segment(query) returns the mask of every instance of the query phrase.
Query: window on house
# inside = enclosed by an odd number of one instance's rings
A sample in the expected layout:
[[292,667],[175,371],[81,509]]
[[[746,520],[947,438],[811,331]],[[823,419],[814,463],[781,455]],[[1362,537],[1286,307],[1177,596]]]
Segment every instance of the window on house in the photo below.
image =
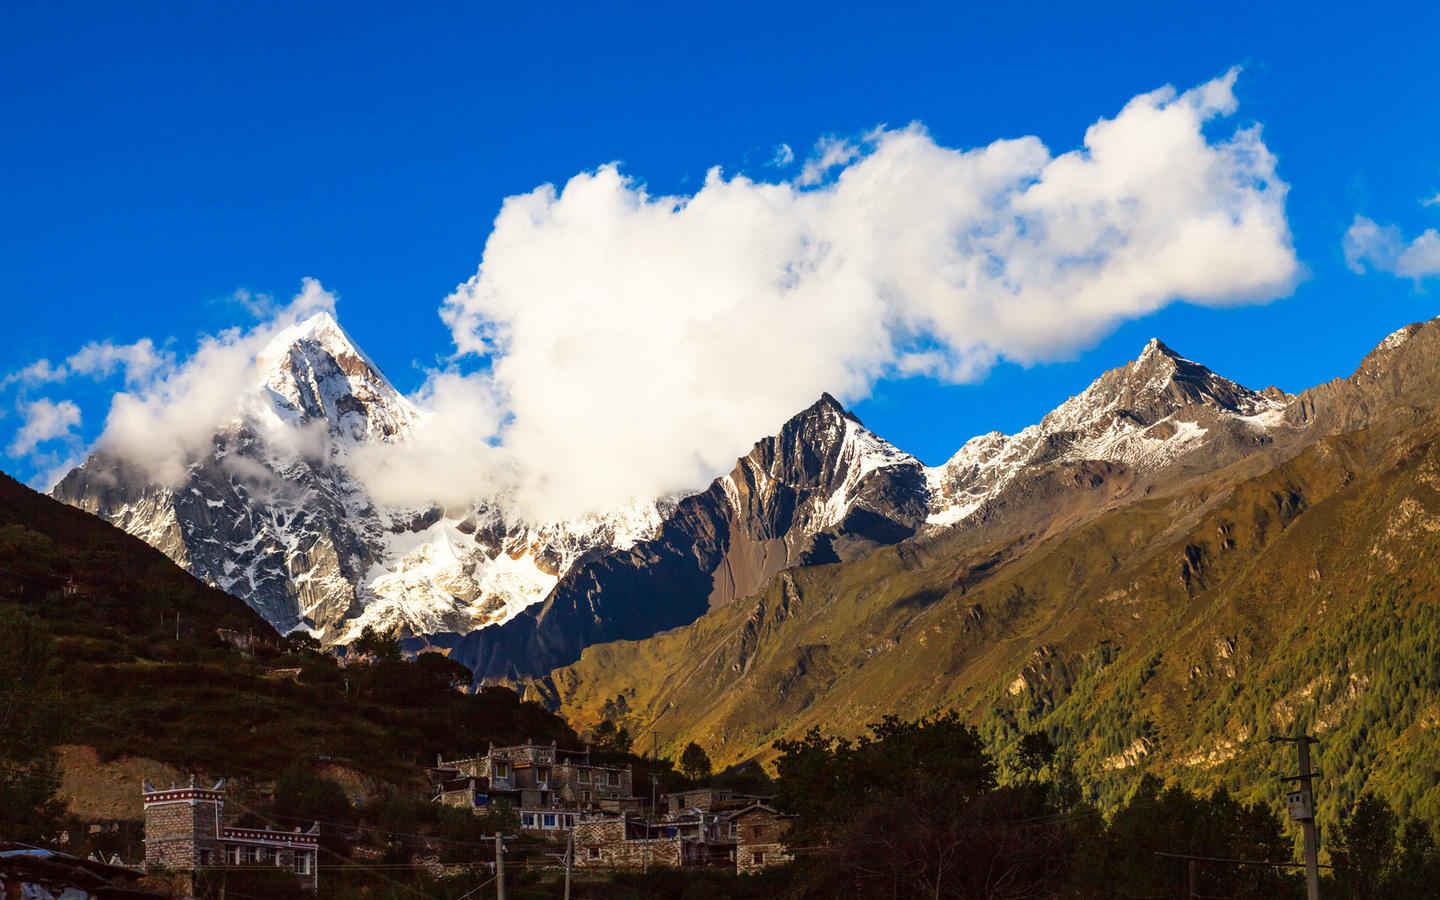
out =
[[580,791],[581,802],[584,804],[590,804],[592,801],[592,792],[588,790]]
[[598,859],[600,856],[600,848],[597,846],[588,847],[588,854],[590,859]]
[[507,764],[503,762],[496,762],[494,765],[494,775],[498,778],[506,778],[509,774],[509,769]]
[[607,773],[607,784],[610,786],[618,786],[620,782],[619,772],[613,771]]
[[308,876],[311,872],[311,855],[307,852],[302,852],[297,855],[297,873]]
[[584,784],[590,783],[590,770],[585,768],[578,768],[578,782]]
[[206,868],[212,864],[211,851],[208,849],[201,849],[199,852],[199,865]]
[[231,846],[226,848],[226,855],[228,864],[234,866],[240,865],[241,861],[241,849],[237,846]]
[[522,827],[529,828],[533,828],[535,824],[535,815],[532,813],[523,813],[521,819]]
[[550,777],[550,769],[546,767],[541,767],[537,769],[536,775],[538,783],[547,783]]
[[543,827],[548,829],[556,827],[556,816],[552,813],[543,814]]
[[260,848],[256,847],[248,847],[247,859],[249,863],[257,863],[261,861]]
[[765,861],[765,855],[763,851],[756,851],[753,855],[753,860],[755,865],[763,865]]

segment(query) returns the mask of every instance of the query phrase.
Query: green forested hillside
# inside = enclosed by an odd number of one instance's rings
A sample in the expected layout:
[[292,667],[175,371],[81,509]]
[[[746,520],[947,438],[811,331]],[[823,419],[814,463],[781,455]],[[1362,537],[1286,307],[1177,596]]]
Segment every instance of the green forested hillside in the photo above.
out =
[[858,563],[784,572],[763,594],[650,640],[600,645],[535,688],[579,726],[607,717],[671,748],[696,739],[721,762],[776,755],[771,742],[796,738],[812,726],[853,735],[888,712],[910,717],[955,707],[974,723],[1004,761],[1018,735],[1041,728],[1064,750],[1094,799],[1110,807],[1147,771],[1199,789],[1223,784],[1243,798],[1274,802],[1294,759],[1264,738],[1304,728],[1320,735],[1321,815],[1331,824],[1368,789],[1404,812],[1440,819],[1440,568],[1440,428],[1408,410],[1362,431],[1321,439],[1287,462],[1258,475],[1243,463],[1185,489],[1117,509],[1049,538],[1026,536],[979,546],[964,532],[884,550]]
[[[151,547],[87,513],[56,502],[0,474],[0,655],[5,658],[6,709],[35,708],[45,712],[34,740],[95,746],[102,759],[127,754],[217,775],[272,779],[294,764],[319,757],[389,781],[414,780],[420,763],[487,739],[576,739],[564,722],[534,704],[522,704],[513,692],[497,688],[469,696],[454,687],[469,682],[469,672],[440,656],[427,655],[412,663],[385,657],[342,668],[331,655],[281,637],[239,599],[202,584]],[[256,639],[246,653],[221,638],[222,628],[234,639]]]

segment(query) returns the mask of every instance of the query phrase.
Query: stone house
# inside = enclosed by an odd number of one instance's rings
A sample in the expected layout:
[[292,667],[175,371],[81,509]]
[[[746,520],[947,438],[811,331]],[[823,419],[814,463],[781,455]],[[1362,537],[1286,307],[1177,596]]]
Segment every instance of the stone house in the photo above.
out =
[[[629,869],[644,870],[651,868],[681,868],[687,864],[687,842],[678,836],[661,837],[654,825],[623,817],[581,821],[574,827],[574,865],[579,868]],[[693,864],[697,854],[693,848],[689,850],[688,861]]]
[[793,858],[782,842],[782,838],[790,829],[791,819],[765,804],[756,803],[744,808],[728,813],[727,818],[733,829],[735,844],[735,864],[737,873],[743,874],[756,872],[769,867],[789,863]]
[[144,784],[142,793],[145,829],[145,864],[193,875],[200,870],[250,866],[267,866],[290,870],[308,890],[318,889],[318,824],[306,831],[296,828],[292,831],[236,827],[226,821],[224,779],[209,788],[200,787],[193,775],[188,785],[160,789]]
[[708,812],[739,809],[757,802],[763,802],[770,798],[740,793],[728,789],[703,787],[661,795],[668,812],[672,814],[697,810]]
[[603,810],[621,814],[637,802],[632,796],[633,776],[631,768],[591,763],[589,751],[562,750],[555,744],[528,743],[507,747],[490,746],[484,755],[449,761],[438,758],[432,776],[436,785],[435,802],[477,810],[505,801],[520,813],[522,829],[540,831],[569,827],[564,822],[575,823],[574,813]]

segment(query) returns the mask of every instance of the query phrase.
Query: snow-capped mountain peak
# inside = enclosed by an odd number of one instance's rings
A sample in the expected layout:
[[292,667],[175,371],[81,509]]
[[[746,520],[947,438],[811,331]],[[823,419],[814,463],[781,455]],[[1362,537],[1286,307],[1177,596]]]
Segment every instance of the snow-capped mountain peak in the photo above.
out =
[[350,469],[351,450],[361,444],[407,440],[421,420],[421,412],[390,383],[329,312],[322,311],[277,332],[256,356],[254,385],[236,398],[236,414],[217,430],[207,453],[189,463],[184,484],[169,488],[147,483],[121,460],[99,452],[57,486],[55,494],[149,541],[199,577],[242,597],[281,631],[306,628],[328,642],[349,640],[363,623],[419,634],[443,630],[464,631],[504,621],[543,597],[568,567],[588,552],[628,546],[659,529],[665,504],[641,501],[612,514],[550,524],[518,522],[493,501],[481,498],[467,510],[393,508],[377,502]]
[[1029,467],[1082,460],[1100,460],[1122,464],[1140,472],[1157,471],[1207,447],[1214,453],[1219,444],[1242,445],[1271,428],[1280,426],[1290,397],[1272,388],[1263,393],[1244,387],[1179,354],[1156,338],[1149,342],[1133,362],[1107,372],[1031,426],[1011,437],[995,432],[970,439],[949,461],[925,472],[931,493],[929,525],[955,525],[978,512]]
[[327,422],[332,435],[350,443],[397,439],[411,429],[420,416],[416,409],[391,383],[357,346],[329,312],[322,311],[277,333],[257,356],[261,392],[270,402],[276,415],[290,425],[305,425],[317,421]]

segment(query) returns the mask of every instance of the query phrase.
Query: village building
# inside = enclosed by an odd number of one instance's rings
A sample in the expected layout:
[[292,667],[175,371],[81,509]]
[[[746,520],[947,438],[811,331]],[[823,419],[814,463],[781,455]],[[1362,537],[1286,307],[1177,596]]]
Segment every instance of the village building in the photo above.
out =
[[672,814],[697,811],[716,812],[743,808],[752,804],[766,801],[770,798],[736,792],[732,790],[722,788],[702,787],[662,795],[662,800],[668,812]]
[[319,824],[303,832],[299,827],[291,831],[237,827],[226,821],[224,779],[205,789],[192,777],[188,785],[159,789],[146,783],[143,787],[146,865],[192,874],[204,869],[266,866],[290,870],[307,889],[318,889]]
[[664,817],[641,818],[649,798],[634,797],[632,769],[591,763],[589,751],[564,751],[555,744],[527,743],[504,747],[490,746],[485,754],[448,761],[438,757],[431,772],[435,802],[478,812],[504,807],[518,815],[520,831],[534,835],[560,837],[573,834],[576,867],[646,870],[650,868],[725,867],[744,874],[787,863],[792,859],[782,842],[791,820],[763,802],[768,799],[721,788],[704,787],[661,795]]
[[620,767],[591,763],[589,751],[560,750],[556,743],[542,744],[529,743],[501,748],[491,745],[484,755],[448,761],[438,758],[431,775],[435,786],[434,802],[481,812],[505,804],[519,815],[522,830],[542,833],[567,830],[575,825],[580,813],[606,812],[617,814],[639,810],[642,801],[632,796],[633,774],[629,766]]
[[733,826],[735,842],[735,866],[738,874],[747,874],[791,862],[794,857],[781,841],[790,828],[791,818],[764,804],[756,803],[727,814],[728,823]]
[[679,868],[700,863],[700,852],[696,846],[677,835],[663,836],[657,827],[641,820],[622,817],[580,821],[574,828],[574,865],[579,868],[594,868],[647,870],[653,868]]

